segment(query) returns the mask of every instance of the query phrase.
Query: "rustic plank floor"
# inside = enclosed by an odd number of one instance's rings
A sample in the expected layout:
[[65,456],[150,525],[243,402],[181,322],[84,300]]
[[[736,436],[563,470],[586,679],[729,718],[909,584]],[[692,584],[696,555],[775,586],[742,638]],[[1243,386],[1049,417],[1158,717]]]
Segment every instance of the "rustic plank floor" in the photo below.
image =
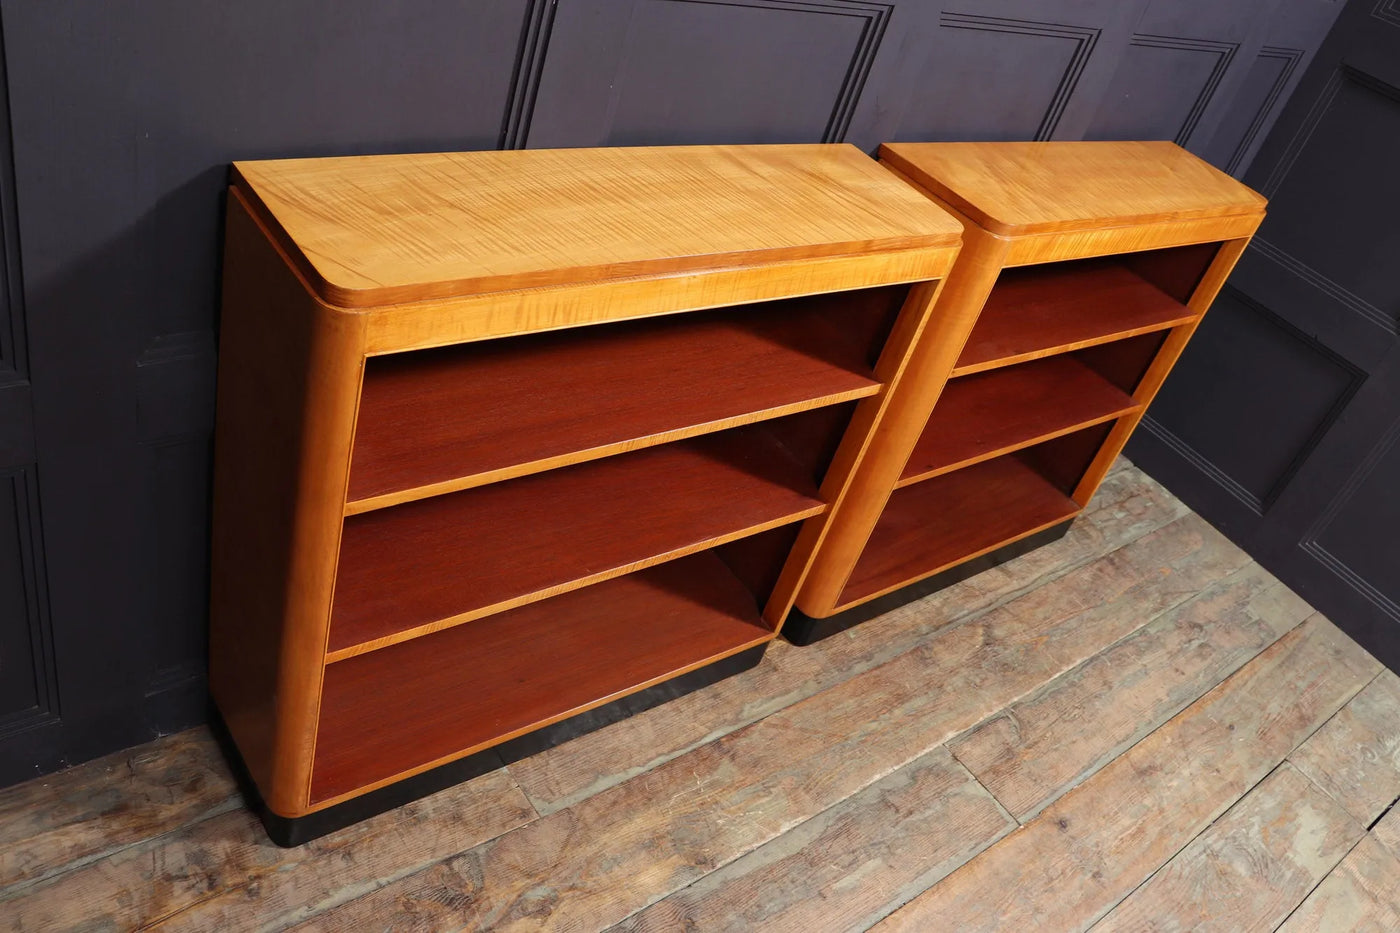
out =
[[0,930],[246,930],[889,931],[1400,930],[1400,704],[1400,680],[1136,468],[1121,461],[1086,513],[1062,541],[803,650],[778,642],[758,669],[292,851],[274,848],[241,802],[207,732],[197,729],[0,792]]

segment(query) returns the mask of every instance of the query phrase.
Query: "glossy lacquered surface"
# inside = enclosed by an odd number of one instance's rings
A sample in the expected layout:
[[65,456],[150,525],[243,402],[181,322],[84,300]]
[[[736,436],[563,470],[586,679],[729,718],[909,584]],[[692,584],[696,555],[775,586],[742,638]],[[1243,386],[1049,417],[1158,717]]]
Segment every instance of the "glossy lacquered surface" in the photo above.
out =
[[885,143],[879,156],[930,192],[968,216],[982,228],[999,235],[1018,236],[1259,214],[1266,204],[1263,197],[1212,166],[1167,141],[1066,141],[1052,142]]
[[636,276],[699,271],[818,257],[956,245],[961,229],[953,220],[889,178],[857,148],[847,145],[716,146],[438,153],[235,163],[236,175],[279,226],[292,255],[328,303],[353,307]]
[[638,692],[774,639],[826,533],[825,515],[842,500],[891,402],[959,246],[960,224],[850,146],[778,146],[552,152],[522,151],[238,164],[230,191],[221,369],[211,674],[214,696],[272,818],[295,820]]

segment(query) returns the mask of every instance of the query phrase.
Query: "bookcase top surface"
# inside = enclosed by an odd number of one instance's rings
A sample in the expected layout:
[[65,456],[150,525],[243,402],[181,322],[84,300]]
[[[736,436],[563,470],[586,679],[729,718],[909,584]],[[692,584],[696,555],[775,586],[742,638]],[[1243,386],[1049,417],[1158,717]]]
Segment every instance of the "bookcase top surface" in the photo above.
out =
[[699,272],[810,258],[956,246],[963,232],[959,222],[887,172],[853,145],[720,146],[496,151],[237,162],[232,183],[244,191],[325,302],[344,307],[358,307],[648,275]]
[[1266,203],[1263,196],[1169,141],[1055,141],[980,143],[888,143],[881,147],[880,158],[990,232],[1013,236],[1263,213]]

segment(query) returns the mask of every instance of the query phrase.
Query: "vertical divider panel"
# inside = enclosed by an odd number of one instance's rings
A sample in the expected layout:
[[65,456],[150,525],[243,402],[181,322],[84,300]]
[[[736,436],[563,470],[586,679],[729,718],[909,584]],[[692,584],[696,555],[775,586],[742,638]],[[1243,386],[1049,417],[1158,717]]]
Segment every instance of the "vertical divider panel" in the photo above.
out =
[[859,468],[872,447],[892,399],[898,400],[899,394],[894,391],[911,363],[916,348],[944,288],[945,278],[919,283],[911,288],[875,367],[875,376],[882,386],[880,392],[859,402],[820,485],[820,498],[829,504],[826,512],[805,521],[763,611],[763,619],[778,633],[814,565],[813,556],[819,557],[831,547],[825,543],[833,515],[851,495],[853,478],[857,481],[862,473]]
[[842,502],[833,505],[829,519],[830,529],[810,568],[809,581],[797,596],[800,611],[816,619],[833,613],[845,584],[913,450],[1000,271],[1010,244],[1007,239],[985,232],[948,205],[932,199],[964,224],[963,246],[924,328],[916,336],[906,365],[896,384],[885,387],[881,411],[873,428],[866,428],[870,437],[862,468],[853,475]]

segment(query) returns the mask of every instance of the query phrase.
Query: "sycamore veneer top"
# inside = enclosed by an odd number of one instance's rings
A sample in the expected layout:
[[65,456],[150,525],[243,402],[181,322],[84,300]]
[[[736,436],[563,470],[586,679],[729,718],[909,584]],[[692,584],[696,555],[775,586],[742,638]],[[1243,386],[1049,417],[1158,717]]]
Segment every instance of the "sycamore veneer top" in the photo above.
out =
[[957,245],[962,231],[958,222],[850,145],[787,145],[500,151],[236,162],[234,178],[312,285],[329,304],[356,307],[634,276],[703,271],[787,260]]
[[881,146],[880,158],[990,232],[1011,236],[1262,213],[1266,203],[1263,196],[1170,142],[1053,142],[947,143],[892,143]]

